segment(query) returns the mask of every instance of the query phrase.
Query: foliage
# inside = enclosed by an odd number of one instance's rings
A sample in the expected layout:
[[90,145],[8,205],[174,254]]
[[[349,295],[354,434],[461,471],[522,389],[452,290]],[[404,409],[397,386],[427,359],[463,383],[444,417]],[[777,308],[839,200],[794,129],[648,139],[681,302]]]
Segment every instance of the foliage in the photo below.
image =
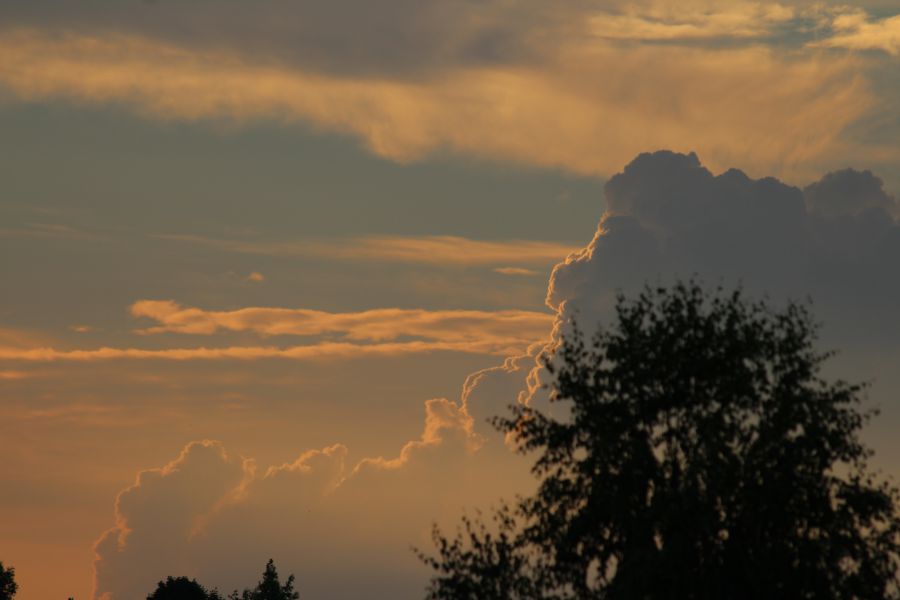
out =
[[12,600],[16,594],[18,589],[18,586],[15,581],[15,571],[14,567],[4,568],[2,561],[0,563],[0,600]]
[[466,520],[452,540],[435,530],[436,557],[421,557],[436,571],[427,594],[431,600],[540,599],[629,599],[896,598],[900,530],[896,489],[872,477],[866,462],[871,453],[857,437],[868,416],[859,406],[864,386],[823,380],[820,369],[831,354],[815,351],[817,328],[805,306],[791,303],[782,311],[745,299],[741,292],[705,294],[695,281],[669,288],[646,289],[634,301],[619,297],[613,327],[600,330],[588,343],[574,325],[547,367],[553,376],[550,398],[568,409],[569,416],[562,420],[524,405],[513,405],[510,416],[494,420],[495,426],[513,436],[522,451],[538,455],[532,469],[539,483],[536,493],[499,512],[492,526]]

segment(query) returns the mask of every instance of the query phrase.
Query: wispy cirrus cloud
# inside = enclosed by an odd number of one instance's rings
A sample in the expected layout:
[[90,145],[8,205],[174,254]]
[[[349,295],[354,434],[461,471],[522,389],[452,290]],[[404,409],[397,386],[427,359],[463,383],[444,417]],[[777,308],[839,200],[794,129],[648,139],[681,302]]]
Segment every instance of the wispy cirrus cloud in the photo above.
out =
[[46,347],[24,349],[16,348],[0,348],[0,360],[32,362],[87,362],[113,360],[153,360],[176,361],[201,360],[240,360],[285,359],[309,361],[322,361],[371,357],[394,357],[415,354],[442,352],[453,352],[499,356],[523,351],[523,345],[519,339],[489,340],[461,342],[420,341],[371,344],[358,344],[342,342],[327,342],[298,346],[242,346],[175,348],[157,349],[106,347],[91,349],[61,349]]
[[532,276],[540,274],[535,270],[518,267],[498,267],[493,269],[494,272],[505,275],[524,276]]
[[57,239],[73,241],[104,241],[106,238],[98,234],[64,224],[52,223],[29,223],[20,227],[14,228],[0,228],[0,237],[16,237],[50,239]]
[[226,239],[186,234],[159,234],[157,238],[198,244],[236,253],[279,256],[314,257],[334,260],[412,263],[435,265],[476,266],[488,266],[507,263],[518,264],[554,263],[566,257],[574,248],[570,245],[557,242],[522,240],[477,240],[455,236],[373,236],[346,238],[269,241],[254,239]]
[[148,334],[160,333],[211,334],[221,331],[249,331],[266,336],[279,335],[311,336],[336,335],[348,340],[381,342],[406,337],[412,337],[451,343],[498,341],[505,344],[512,340],[519,340],[526,345],[548,333],[553,320],[552,313],[516,310],[487,311],[469,310],[435,310],[390,308],[340,313],[306,309],[251,307],[228,311],[212,311],[182,306],[172,301],[142,300],[131,305],[130,311],[133,316],[152,319],[159,324],[139,331]]
[[25,379],[34,375],[29,372],[25,371],[13,370],[0,370],[0,381],[13,381]]
[[252,307],[230,311],[211,311],[183,306],[171,301],[142,300],[133,304],[130,309],[133,316],[155,320],[157,325],[137,330],[144,334],[172,333],[209,335],[219,332],[251,332],[264,336],[304,336],[316,339],[306,344],[281,346],[236,346],[155,348],[113,347],[62,349],[46,345],[0,346],[0,360],[32,362],[87,362],[111,360],[162,360],[167,361],[284,359],[314,361],[398,356],[439,352],[503,355],[520,352],[532,344],[548,336],[554,317],[549,313],[515,310],[488,311],[466,310],[378,309],[345,313],[336,313],[318,310]]

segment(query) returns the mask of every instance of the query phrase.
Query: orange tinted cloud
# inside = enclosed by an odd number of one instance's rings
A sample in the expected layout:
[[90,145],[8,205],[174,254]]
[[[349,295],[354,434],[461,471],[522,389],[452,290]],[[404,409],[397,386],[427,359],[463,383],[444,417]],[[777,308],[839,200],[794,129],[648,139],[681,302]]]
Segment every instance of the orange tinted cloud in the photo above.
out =
[[492,270],[495,272],[506,275],[532,276],[540,274],[534,270],[517,267],[499,267]]
[[[416,591],[422,588],[421,572],[410,572],[409,544],[426,540],[431,521],[451,514],[454,519],[465,504],[493,501],[501,494],[516,490],[528,481],[527,462],[504,448],[485,445],[465,407],[441,398],[425,402],[426,418],[421,436],[404,444],[396,457],[366,458],[347,465],[349,452],[342,443],[303,453],[294,461],[257,471],[253,462],[229,455],[218,441],[190,442],[177,458],[162,468],[140,471],[135,484],[118,494],[114,525],[96,542],[95,597],[116,599],[133,598],[153,586],[160,573],[185,572],[226,590],[237,584],[235,574],[223,562],[218,549],[225,548],[244,565],[260,552],[277,557],[279,563],[297,574],[305,592],[311,596],[374,597],[410,597],[391,588],[399,578]],[[336,562],[353,567],[354,577],[336,580],[331,574]]]
[[755,38],[772,34],[775,27],[791,20],[797,15],[797,9],[777,3],[746,2],[735,0],[724,2],[706,2],[633,2],[625,5],[615,12],[599,13],[589,18],[591,32],[601,38],[625,40],[669,41],[680,40],[699,40],[715,38]]
[[879,20],[871,20],[864,10],[853,9],[835,17],[831,25],[835,33],[830,37],[816,42],[812,45],[817,46],[849,49],[854,50],[880,50],[894,56],[900,55],[900,14]]
[[460,436],[463,446],[470,451],[476,451],[481,445],[481,438],[474,430],[474,421],[467,411],[465,407],[442,398],[425,401],[426,414],[425,427],[420,439],[410,441],[404,445],[397,457],[388,459],[382,457],[363,459],[353,470],[354,475],[370,470],[392,470],[402,468],[424,449],[437,446],[443,443],[448,434]]
[[476,240],[454,236],[373,236],[325,240],[267,241],[211,238],[193,235],[175,235],[168,234],[155,236],[159,238],[200,244],[238,253],[283,256],[306,256],[340,260],[414,263],[438,265],[475,266],[488,266],[500,263],[531,264],[538,263],[555,263],[569,254],[573,249],[570,245],[553,242],[522,240],[502,240],[496,241]]
[[24,379],[29,377],[33,375],[28,372],[24,371],[10,370],[0,370],[0,381],[10,381]]
[[25,349],[11,348],[0,348],[0,360],[32,362],[54,362],[58,361],[79,362],[126,359],[183,361],[190,360],[254,360],[278,358],[309,361],[402,356],[412,354],[440,352],[454,352],[496,355],[504,355],[520,352],[524,344],[518,339],[491,339],[482,341],[452,342],[419,341],[375,344],[359,344],[336,342],[325,342],[311,345],[283,347],[265,346],[245,346],[154,349],[102,347],[95,349],[81,349],[65,350],[46,347]]
[[25,102],[65,99],[77,102],[122,104],[150,118],[302,121],[330,131],[359,136],[375,154],[399,161],[415,160],[440,150],[593,174],[613,172],[638,152],[651,148],[692,149],[717,159],[717,166],[738,163],[754,171],[798,174],[847,151],[840,134],[865,113],[874,101],[853,59],[806,52],[788,56],[761,46],[722,49],[650,45],[626,46],[607,43],[595,35],[577,36],[532,65],[449,67],[439,77],[417,80],[313,73],[275,62],[254,62],[226,51],[189,49],[147,38],[110,34],[99,37],[72,34],[54,35],[34,29],[0,33],[0,83]]
[[554,316],[549,313],[515,310],[488,311],[466,310],[378,309],[346,313],[336,313],[306,309],[264,308],[253,307],[230,311],[207,311],[197,308],[183,307],[172,301],[141,300],[131,306],[132,316],[154,319],[159,325],[141,330],[142,334],[168,332],[198,334],[211,334],[221,330],[236,331],[251,331],[264,335],[286,335],[317,336],[327,334],[339,334],[351,340],[384,341],[409,336],[446,342],[474,342],[492,340],[521,340],[525,345],[547,335]]

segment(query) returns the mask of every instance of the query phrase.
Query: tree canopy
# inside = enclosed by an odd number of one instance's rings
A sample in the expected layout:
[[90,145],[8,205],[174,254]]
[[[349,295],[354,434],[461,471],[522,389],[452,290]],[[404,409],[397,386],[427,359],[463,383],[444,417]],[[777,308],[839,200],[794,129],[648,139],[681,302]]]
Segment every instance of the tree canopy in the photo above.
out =
[[16,594],[18,589],[18,585],[15,581],[15,569],[12,567],[4,568],[3,563],[0,561],[0,600],[12,600]]
[[159,581],[156,590],[146,598],[149,600],[222,600],[216,590],[208,591],[194,579],[190,579],[186,577],[174,577],[169,576],[165,581]]
[[741,291],[707,293],[694,281],[667,288],[647,288],[633,300],[618,297],[614,322],[588,340],[573,326],[546,367],[552,375],[551,400],[567,409],[563,419],[519,403],[493,425],[513,437],[522,452],[537,455],[532,470],[539,482],[535,493],[497,511],[491,519],[464,519],[454,538],[434,529],[436,555],[419,554],[436,572],[427,593],[430,600],[591,599],[871,599],[897,598],[900,527],[897,489],[875,478],[866,464],[871,453],[858,436],[870,413],[861,409],[864,386],[823,378],[822,366],[832,354],[815,349],[818,328],[805,304],[790,303],[780,311],[765,302],[748,300]]

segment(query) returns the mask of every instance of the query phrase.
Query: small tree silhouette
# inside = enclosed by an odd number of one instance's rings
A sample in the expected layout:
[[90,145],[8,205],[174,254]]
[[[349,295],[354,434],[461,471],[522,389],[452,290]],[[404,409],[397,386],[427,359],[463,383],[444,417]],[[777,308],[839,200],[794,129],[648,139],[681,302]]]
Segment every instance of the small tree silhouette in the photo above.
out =
[[817,328],[804,305],[790,304],[783,312],[743,298],[741,292],[705,294],[695,281],[670,288],[647,289],[633,302],[619,296],[613,328],[600,330],[589,343],[577,331],[564,339],[548,369],[554,377],[551,399],[569,407],[569,418],[559,419],[521,404],[512,406],[512,416],[493,421],[497,428],[513,436],[522,451],[538,453],[532,471],[540,479],[537,493],[496,514],[493,524],[467,519],[453,539],[434,529],[437,556],[418,555],[436,571],[427,594],[431,600],[634,600],[880,599],[900,597],[897,572],[900,565],[900,525],[897,490],[873,477],[866,467],[870,452],[857,437],[868,415],[858,409],[863,386],[823,380],[819,371],[829,355],[814,350]]
[[18,585],[15,581],[15,571],[14,567],[4,568],[2,561],[0,563],[0,600],[12,600],[16,594],[18,589]]
[[295,591],[293,586],[295,578],[293,574],[289,576],[286,582],[282,585],[279,579],[278,573],[273,560],[269,558],[262,578],[254,589],[250,590],[246,590],[239,596],[236,590],[229,597],[230,600],[299,600],[299,594]]

